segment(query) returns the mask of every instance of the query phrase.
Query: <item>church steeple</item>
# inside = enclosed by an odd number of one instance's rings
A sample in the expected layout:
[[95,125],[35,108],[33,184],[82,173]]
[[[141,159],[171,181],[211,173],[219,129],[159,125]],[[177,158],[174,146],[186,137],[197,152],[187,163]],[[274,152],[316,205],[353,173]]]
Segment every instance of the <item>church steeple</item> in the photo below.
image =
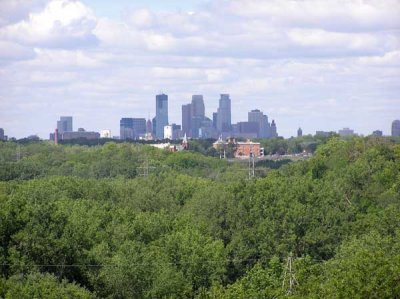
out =
[[187,150],[188,148],[188,142],[186,132],[182,141],[182,146],[184,150]]

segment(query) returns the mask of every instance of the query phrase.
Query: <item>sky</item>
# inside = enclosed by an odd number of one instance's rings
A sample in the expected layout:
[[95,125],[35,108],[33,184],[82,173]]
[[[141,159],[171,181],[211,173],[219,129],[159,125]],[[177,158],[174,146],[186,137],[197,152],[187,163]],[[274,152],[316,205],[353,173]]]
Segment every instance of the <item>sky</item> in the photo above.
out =
[[400,118],[400,0],[197,0],[173,1],[83,0],[0,0],[0,127],[5,129],[5,135],[21,138],[34,134],[46,139],[53,130],[60,116],[74,116],[74,129],[81,127],[91,131],[111,129],[113,135],[119,135],[119,120],[123,117],[139,117],[152,118],[155,114],[155,95],[162,92],[169,95],[169,122],[181,124],[181,106],[190,102],[192,94],[203,94],[208,117],[217,109],[220,93],[229,93],[232,101],[232,122],[246,121],[248,110],[259,109],[276,121],[279,135],[286,137],[295,136],[298,128],[302,128],[304,134],[314,134],[316,130],[335,131],[348,126],[357,133],[367,135],[378,129],[389,135],[392,120]]

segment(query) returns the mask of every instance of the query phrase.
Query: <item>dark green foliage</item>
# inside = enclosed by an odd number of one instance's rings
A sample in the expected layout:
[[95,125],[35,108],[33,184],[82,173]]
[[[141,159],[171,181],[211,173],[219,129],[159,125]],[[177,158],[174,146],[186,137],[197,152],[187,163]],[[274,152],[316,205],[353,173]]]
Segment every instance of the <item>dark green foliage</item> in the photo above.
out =
[[[311,159],[293,163],[265,172],[265,177],[249,181],[241,163],[230,163],[192,152],[169,153],[144,145],[108,143],[102,146],[56,146],[45,143],[32,142],[21,145],[5,142],[0,145],[0,298],[164,298],[400,298],[400,275],[400,146],[389,139],[357,138],[346,140],[332,138],[320,144]],[[293,257],[292,269],[297,280],[289,293],[287,261],[288,255]],[[146,160],[149,164],[149,176],[141,176]]]
[[73,283],[69,283],[65,280],[59,281],[54,276],[47,274],[32,273],[25,276],[23,275],[16,275],[6,279],[8,280],[0,278],[0,298],[11,299],[15,298],[22,299],[40,298],[47,299],[87,299],[96,298],[95,295]]

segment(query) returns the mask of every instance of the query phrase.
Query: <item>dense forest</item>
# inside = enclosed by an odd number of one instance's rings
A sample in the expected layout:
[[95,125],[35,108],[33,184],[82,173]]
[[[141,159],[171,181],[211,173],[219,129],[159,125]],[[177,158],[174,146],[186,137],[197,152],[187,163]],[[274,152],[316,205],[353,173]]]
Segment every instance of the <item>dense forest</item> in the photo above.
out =
[[250,180],[245,165],[222,160],[191,151],[173,153],[144,145],[110,142],[98,146],[56,145],[45,142],[0,142],[0,298],[267,298],[400,298],[400,144],[387,138],[358,137],[345,140],[333,137],[315,145],[313,158],[270,169],[267,164],[258,167],[256,177]]

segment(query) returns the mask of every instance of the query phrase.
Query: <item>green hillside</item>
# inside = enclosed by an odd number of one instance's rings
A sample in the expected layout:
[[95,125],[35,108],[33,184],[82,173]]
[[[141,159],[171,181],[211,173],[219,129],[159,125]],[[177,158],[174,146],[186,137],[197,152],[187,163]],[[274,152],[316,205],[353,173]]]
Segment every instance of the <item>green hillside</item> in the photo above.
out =
[[55,145],[44,142],[21,144],[9,142],[0,143],[0,298],[400,298],[400,145],[387,138],[356,138],[344,140],[334,137],[324,144],[319,145],[313,157],[307,160],[287,164],[277,169],[260,169],[260,176],[250,180],[243,164],[233,163],[192,152],[171,153],[144,145],[107,143],[100,146]]

